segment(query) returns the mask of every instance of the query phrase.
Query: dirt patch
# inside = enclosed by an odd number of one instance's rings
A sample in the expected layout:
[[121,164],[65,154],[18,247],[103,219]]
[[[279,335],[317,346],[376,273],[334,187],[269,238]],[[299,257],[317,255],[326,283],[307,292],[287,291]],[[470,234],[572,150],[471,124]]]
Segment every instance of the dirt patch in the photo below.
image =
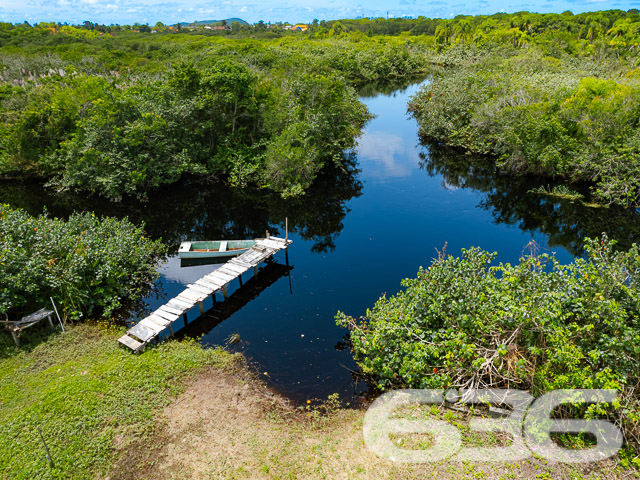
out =
[[246,371],[230,373],[211,368],[191,378],[183,394],[158,415],[158,427],[155,432],[124,448],[109,479],[276,479],[413,479],[436,478],[440,479],[493,478],[616,478],[610,467],[574,469],[559,465],[548,465],[532,458],[519,463],[474,465],[449,463],[404,466],[381,460],[365,448],[362,435],[363,410],[339,410],[320,418],[292,406],[284,399],[268,391],[260,381]]

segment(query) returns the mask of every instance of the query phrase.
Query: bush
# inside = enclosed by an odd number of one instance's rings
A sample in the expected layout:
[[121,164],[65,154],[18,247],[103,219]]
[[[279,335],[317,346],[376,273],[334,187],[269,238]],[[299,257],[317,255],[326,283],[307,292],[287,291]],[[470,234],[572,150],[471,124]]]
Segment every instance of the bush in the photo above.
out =
[[82,316],[99,315],[110,317],[127,302],[139,299],[145,294],[150,282],[157,278],[156,265],[166,249],[161,242],[146,238],[142,229],[135,226],[126,219],[98,218],[89,213],[75,214],[66,221],[44,215],[33,217],[21,210],[12,209],[9,205],[0,204],[0,277],[2,281],[0,292],[0,313],[14,320],[45,306],[51,306],[49,297],[53,297],[64,317],[76,320]]
[[478,63],[468,63],[438,76],[411,100],[410,108],[420,124],[420,132],[425,138],[477,153],[494,155],[503,169],[565,178],[570,181],[586,181],[595,184],[594,192],[603,203],[640,206],[640,194],[636,185],[640,154],[638,148],[640,108],[640,87],[637,82],[619,78],[626,66],[617,64],[619,71],[602,72],[600,62],[565,58],[565,62],[544,56],[541,50],[532,47],[529,51],[513,56],[500,54],[489,55]]
[[150,36],[83,39],[93,50],[73,52],[45,44],[25,57],[0,51],[0,176],[45,176],[57,190],[83,191],[118,201],[125,197],[147,198],[148,193],[188,175],[222,179],[237,187],[258,186],[268,188],[286,197],[303,194],[326,165],[341,161],[341,150],[352,147],[369,115],[352,86],[359,83],[424,72],[423,47],[398,40],[380,42],[370,39],[355,43],[347,40],[301,41],[297,39],[230,41],[215,37],[205,38],[178,36],[159,41]]
[[464,249],[461,257],[442,255],[426,269],[420,269],[416,278],[402,281],[406,290],[388,299],[382,296],[360,321],[339,312],[336,318],[337,324],[350,327],[353,353],[364,373],[369,375],[381,391],[399,387],[428,388],[511,388],[531,391],[535,395],[563,388],[611,388],[621,391],[626,410],[618,409],[618,421],[626,430],[627,440],[638,444],[639,436],[636,424],[640,410],[637,393],[640,376],[637,365],[640,354],[640,251],[635,244],[627,252],[613,251],[614,242],[605,237],[601,240],[585,239],[586,258],[578,258],[570,265],[560,265],[553,256],[531,254],[522,258],[517,265],[504,264],[490,266],[496,255],[476,248]]

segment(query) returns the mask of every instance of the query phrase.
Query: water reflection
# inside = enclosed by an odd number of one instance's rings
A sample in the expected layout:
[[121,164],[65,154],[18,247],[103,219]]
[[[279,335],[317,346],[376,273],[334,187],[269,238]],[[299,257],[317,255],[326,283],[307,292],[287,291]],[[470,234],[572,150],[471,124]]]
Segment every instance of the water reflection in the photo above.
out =
[[[486,193],[479,206],[490,213],[498,224],[513,225],[524,231],[533,233],[540,230],[547,238],[549,246],[561,246],[574,255],[582,254],[583,238],[600,236],[604,231],[609,237],[617,240],[619,248],[627,249],[640,238],[640,215],[633,210],[612,206],[608,208],[588,207],[581,202],[530,193],[531,189],[542,186],[554,187],[554,181],[531,176],[518,176],[499,172],[495,166],[495,162],[485,158],[471,156],[441,145],[424,143],[429,152],[420,152],[420,166],[432,177],[438,175],[442,177],[443,186],[448,189],[470,189]],[[583,185],[576,188],[588,197],[588,188]]]
[[127,217],[137,224],[144,223],[146,232],[153,238],[162,238],[169,246],[171,251],[176,251],[181,241],[197,239],[242,238],[263,237],[267,229],[274,235],[284,235],[284,220],[288,216],[290,232],[298,233],[303,239],[313,241],[313,251],[326,252],[335,248],[335,239],[343,228],[343,220],[348,212],[347,201],[362,194],[362,185],[358,178],[355,156],[351,154],[345,154],[343,165],[329,167],[317,178],[312,187],[304,196],[286,200],[277,195],[260,190],[240,191],[229,188],[220,183],[208,184],[188,179],[152,194],[147,202],[129,201],[114,203],[95,197],[86,197],[67,193],[60,194],[45,189],[38,183],[5,182],[0,189],[0,202],[24,209],[35,215],[46,209],[53,216],[66,217],[75,211],[94,211],[97,215],[114,216],[120,218]]
[[364,100],[382,95],[395,97],[399,96],[403,97],[407,88],[411,86],[423,83],[432,73],[427,74],[422,74],[400,78],[396,78],[388,80],[381,80],[364,84],[359,86],[358,91],[361,100]]
[[371,171],[370,176],[380,181],[393,178],[408,177],[413,174],[413,168],[411,164],[407,162],[407,158],[415,157],[416,151],[412,144],[408,143],[401,135],[396,135],[390,134],[382,130],[371,130],[364,135],[359,144],[359,154],[367,158],[375,164],[375,168]]

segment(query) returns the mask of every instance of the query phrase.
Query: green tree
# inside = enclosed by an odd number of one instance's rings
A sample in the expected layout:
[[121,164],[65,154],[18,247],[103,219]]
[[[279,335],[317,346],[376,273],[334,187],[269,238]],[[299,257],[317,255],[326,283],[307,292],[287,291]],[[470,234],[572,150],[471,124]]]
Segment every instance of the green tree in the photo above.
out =
[[461,39],[462,45],[466,45],[467,40],[473,37],[474,28],[472,24],[467,20],[458,20],[454,27],[454,34],[456,38]]

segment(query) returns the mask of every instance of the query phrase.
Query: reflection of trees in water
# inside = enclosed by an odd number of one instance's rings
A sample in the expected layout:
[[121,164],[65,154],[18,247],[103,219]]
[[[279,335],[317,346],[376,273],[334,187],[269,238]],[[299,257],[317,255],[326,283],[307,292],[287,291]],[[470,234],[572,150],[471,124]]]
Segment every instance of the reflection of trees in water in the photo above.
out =
[[[458,151],[438,145],[428,144],[428,153],[421,153],[421,167],[431,176],[438,174],[442,176],[447,185],[462,188],[469,188],[486,193],[480,207],[492,213],[497,223],[515,225],[526,231],[539,231],[548,236],[549,246],[562,246],[574,255],[582,254],[582,238],[599,236],[604,232],[619,242],[620,248],[626,249],[640,238],[640,216],[637,212],[616,207],[602,208],[587,207],[580,202],[527,193],[532,189],[544,185],[554,187],[554,182],[544,178],[528,176],[517,176],[499,172],[492,160],[463,154]],[[587,197],[588,189],[582,185],[579,190]]]
[[306,194],[298,198],[286,199],[266,191],[231,189],[219,183],[209,184],[186,180],[165,188],[151,196],[147,202],[127,201],[112,203],[96,197],[87,198],[71,194],[60,194],[44,189],[38,184],[4,184],[0,190],[0,202],[24,209],[33,214],[40,214],[45,207],[52,216],[66,217],[75,211],[93,211],[98,215],[127,217],[136,224],[145,223],[148,234],[154,238],[162,238],[170,247],[170,251],[175,251],[181,241],[191,239],[248,238],[264,236],[266,229],[275,235],[284,235],[284,220],[288,216],[290,232],[297,232],[302,238],[314,241],[313,250],[320,252],[333,249],[336,236],[342,231],[344,219],[349,210],[346,205],[347,201],[362,194],[362,185],[357,176],[356,161],[354,155],[346,155],[343,168],[331,166],[325,169]]
[[429,76],[426,74],[419,74],[421,75],[410,76],[387,80],[383,80],[376,82],[370,82],[360,86],[357,88],[358,94],[361,98],[372,98],[381,95],[394,95],[402,94],[403,91],[410,86],[416,84],[421,83]]

